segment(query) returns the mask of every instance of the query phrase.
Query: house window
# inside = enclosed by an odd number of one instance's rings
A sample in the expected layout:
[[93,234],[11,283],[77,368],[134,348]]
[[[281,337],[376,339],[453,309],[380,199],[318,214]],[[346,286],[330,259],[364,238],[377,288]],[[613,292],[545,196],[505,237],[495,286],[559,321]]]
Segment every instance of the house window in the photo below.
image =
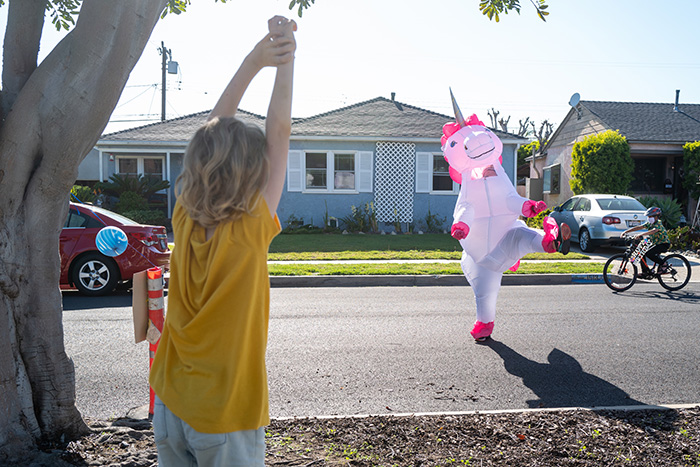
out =
[[459,185],[452,180],[449,171],[449,166],[442,153],[422,152],[416,152],[415,167],[416,184],[415,189],[417,193],[444,194],[448,194],[452,195],[458,193],[459,189]]
[[543,181],[543,192],[547,193],[556,194],[560,194],[561,172],[561,164],[557,164],[544,168]]
[[291,192],[322,193],[335,193],[348,194],[373,192],[373,164],[374,154],[370,151],[314,151],[290,150],[287,167],[287,190]]
[[648,158],[634,158],[634,165],[633,180],[630,185],[631,190],[636,193],[662,193],[664,188],[664,183],[666,171],[666,158],[662,157],[654,157]]
[[327,189],[327,157],[326,153],[306,153],[306,189]]
[[334,154],[334,168],[335,172],[334,183],[334,189],[347,190],[355,190],[355,162],[353,154]]
[[[306,182],[305,186],[307,190],[326,190],[330,191],[341,190],[356,190],[356,185],[355,178],[356,172],[356,168],[355,154],[349,153],[317,152],[307,152],[305,155],[305,164]],[[329,186],[329,181],[333,182]]]
[[432,191],[453,192],[454,187],[452,178],[450,177],[449,170],[449,165],[443,155],[433,155],[432,189]]
[[152,156],[117,156],[116,161],[117,166],[116,169],[117,175],[135,178],[142,175],[150,179],[159,180],[164,180],[164,158],[161,156],[150,157]]

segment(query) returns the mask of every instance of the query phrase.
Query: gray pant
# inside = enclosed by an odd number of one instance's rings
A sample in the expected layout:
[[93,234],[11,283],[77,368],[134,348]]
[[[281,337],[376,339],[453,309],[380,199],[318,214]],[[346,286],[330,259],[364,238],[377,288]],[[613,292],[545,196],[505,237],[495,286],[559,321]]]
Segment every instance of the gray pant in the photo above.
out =
[[170,411],[156,395],[154,408],[153,427],[155,440],[158,451],[158,463],[160,467],[200,466],[205,467],[264,467],[265,447],[265,431],[263,427],[253,430],[211,434],[198,432]]

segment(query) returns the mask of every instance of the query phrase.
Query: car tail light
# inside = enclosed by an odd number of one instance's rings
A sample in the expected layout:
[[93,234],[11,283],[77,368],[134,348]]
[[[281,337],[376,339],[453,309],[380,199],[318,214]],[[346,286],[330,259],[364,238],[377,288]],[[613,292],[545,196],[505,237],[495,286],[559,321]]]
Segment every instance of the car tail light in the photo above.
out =
[[143,232],[135,232],[131,233],[132,237],[142,242],[144,245],[149,246],[155,245],[158,241],[158,240],[155,236],[147,234]]
[[602,222],[607,225],[618,224],[622,223],[621,222],[621,220],[619,218],[611,216],[606,216],[602,218]]
[[159,233],[155,234],[155,238],[156,237],[160,247],[161,252],[162,251],[168,251],[167,234],[163,233]]

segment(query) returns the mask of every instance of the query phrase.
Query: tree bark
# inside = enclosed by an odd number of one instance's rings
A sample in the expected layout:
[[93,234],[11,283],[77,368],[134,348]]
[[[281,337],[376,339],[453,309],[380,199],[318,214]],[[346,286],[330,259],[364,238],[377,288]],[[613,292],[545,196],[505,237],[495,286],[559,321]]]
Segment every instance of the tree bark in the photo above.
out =
[[[59,288],[59,236],[67,211],[69,191],[77,176],[78,165],[95,144],[105,127],[132,70],[139,58],[167,0],[84,0],[76,26],[28,77],[22,75],[24,65],[3,72],[3,90],[12,88],[11,107],[0,130],[0,464],[18,460],[34,449],[40,440],[70,439],[86,432],[87,428],[75,406],[75,378],[73,364],[66,354],[63,339],[61,294]],[[23,63],[32,62],[30,48],[27,44],[20,54]],[[6,88],[5,81],[14,83]]]

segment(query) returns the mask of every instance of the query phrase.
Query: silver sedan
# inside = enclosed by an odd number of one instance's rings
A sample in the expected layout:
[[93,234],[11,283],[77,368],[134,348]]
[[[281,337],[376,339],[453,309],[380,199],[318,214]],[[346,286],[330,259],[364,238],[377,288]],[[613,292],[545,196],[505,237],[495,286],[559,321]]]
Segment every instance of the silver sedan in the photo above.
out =
[[555,207],[550,215],[559,223],[566,223],[572,230],[572,241],[578,242],[582,251],[591,252],[598,246],[604,244],[625,244],[620,237],[621,233],[631,227],[639,225],[647,220],[645,213],[647,208],[636,199],[630,196],[606,194],[585,194],[572,197],[559,206]]

